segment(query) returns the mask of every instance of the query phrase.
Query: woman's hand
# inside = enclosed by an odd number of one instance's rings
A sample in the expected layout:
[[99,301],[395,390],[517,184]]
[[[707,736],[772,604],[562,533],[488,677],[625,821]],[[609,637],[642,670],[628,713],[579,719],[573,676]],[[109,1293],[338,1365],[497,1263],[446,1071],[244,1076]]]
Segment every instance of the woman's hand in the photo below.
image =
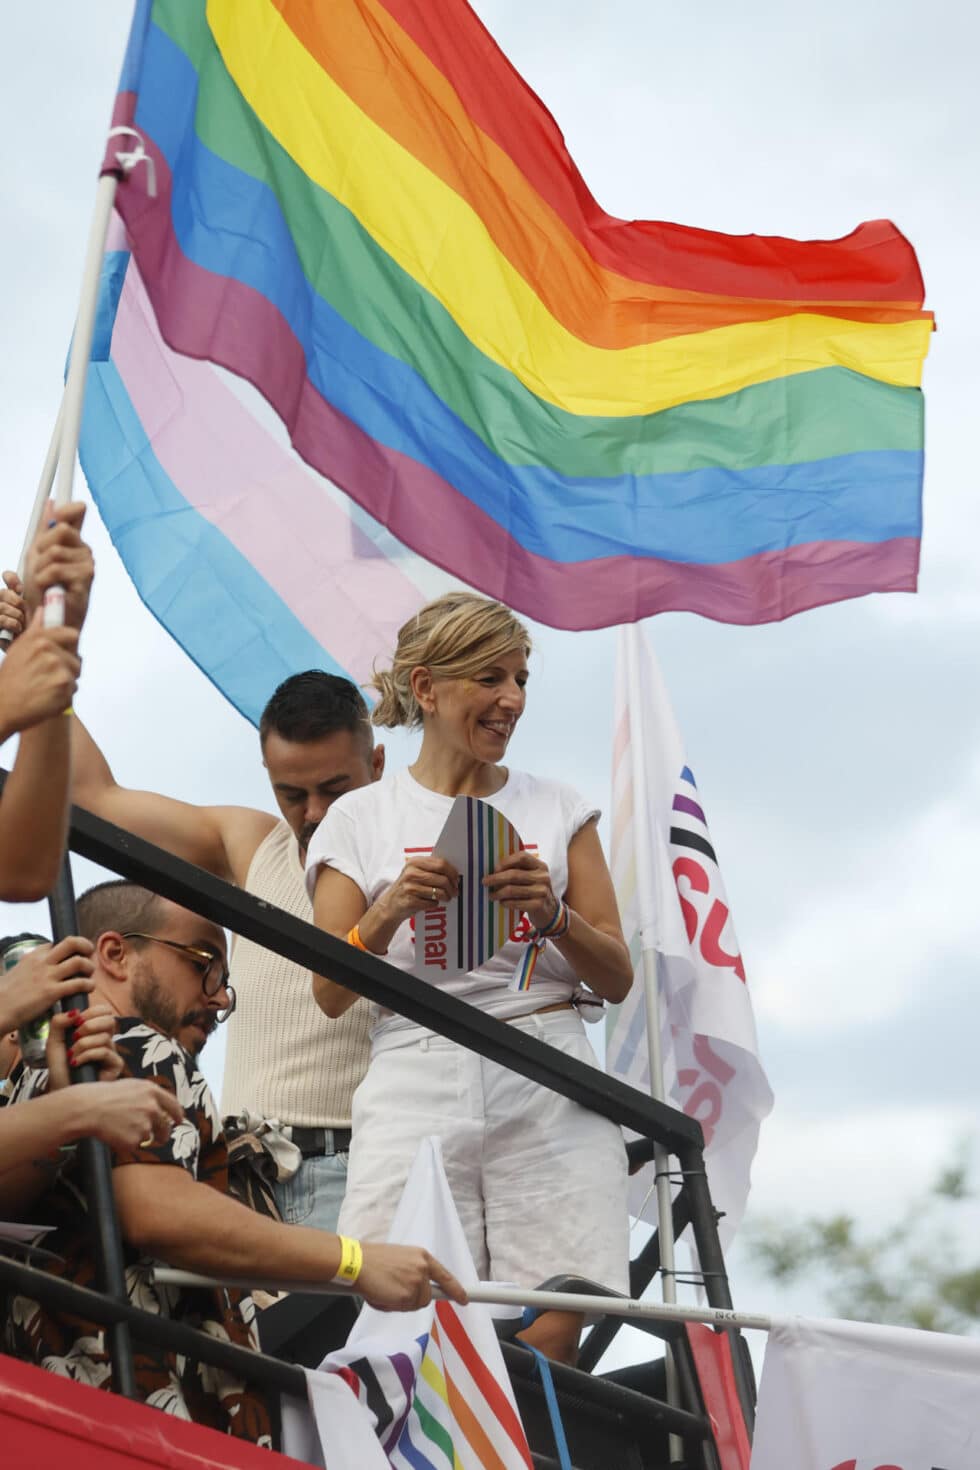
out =
[[2,573],[4,586],[0,588],[0,630],[5,631],[13,641],[25,630],[27,619],[23,585],[20,578],[16,572],[9,570]]
[[130,1152],[140,1147],[161,1146],[167,1142],[175,1125],[183,1120],[184,1112],[176,1097],[159,1083],[146,1079],[125,1078],[117,1081],[79,1084],[72,1093],[78,1101],[79,1119],[75,1137],[94,1136],[100,1138],[114,1151]]
[[397,879],[368,912],[393,931],[406,919],[419,912],[427,912],[446,905],[457,897],[459,874],[452,864],[442,858],[421,856],[408,861]]
[[555,918],[559,903],[554,893],[548,867],[543,861],[526,851],[521,851],[504,859],[491,875],[483,880],[493,901],[526,914],[536,930],[546,926]]
[[0,1033],[14,1029],[30,1021],[64,999],[79,993],[90,993],[94,987],[92,979],[94,948],[90,941],[80,936],[70,936],[53,946],[46,945],[27,952],[7,975],[0,980]]
[[48,1090],[53,1091],[70,1084],[70,1069],[92,1064],[99,1068],[99,1081],[109,1082],[117,1080],[123,1072],[123,1061],[115,1047],[114,1038],[118,1018],[107,1004],[99,1002],[80,1012],[55,1013],[51,1020],[46,1050],[46,1060],[49,1073]]

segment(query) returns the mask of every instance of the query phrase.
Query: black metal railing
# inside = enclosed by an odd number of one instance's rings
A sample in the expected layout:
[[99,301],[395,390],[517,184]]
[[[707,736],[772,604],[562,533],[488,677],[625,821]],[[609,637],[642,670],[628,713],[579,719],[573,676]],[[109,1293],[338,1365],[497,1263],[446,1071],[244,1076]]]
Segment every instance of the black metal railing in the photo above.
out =
[[[690,1224],[704,1275],[704,1289],[709,1306],[731,1309],[732,1301],[704,1167],[702,1130],[696,1120],[504,1023],[434,986],[419,984],[380,958],[358,950],[250,894],[81,809],[72,808],[68,848],[314,973],[329,974],[337,983],[544,1086],[662,1146],[677,1159],[682,1186],[674,1206],[677,1223]],[[32,1295],[63,1299],[67,1310],[80,1311],[83,1292],[86,1317],[117,1331],[121,1323],[131,1332],[282,1391],[306,1393],[301,1371],[278,1360],[220,1343],[181,1324],[139,1311],[116,1296],[108,1298],[15,1262],[0,1259],[0,1281],[33,1282]],[[591,1368],[616,1329],[601,1322],[586,1343],[586,1358]],[[660,1264],[655,1236],[641,1264],[649,1270]],[[751,1386],[741,1384],[743,1400],[751,1402]],[[126,1368],[115,1371],[115,1381],[127,1379]],[[99,1229],[118,1228],[99,1219]],[[0,791],[7,773],[0,771]]]

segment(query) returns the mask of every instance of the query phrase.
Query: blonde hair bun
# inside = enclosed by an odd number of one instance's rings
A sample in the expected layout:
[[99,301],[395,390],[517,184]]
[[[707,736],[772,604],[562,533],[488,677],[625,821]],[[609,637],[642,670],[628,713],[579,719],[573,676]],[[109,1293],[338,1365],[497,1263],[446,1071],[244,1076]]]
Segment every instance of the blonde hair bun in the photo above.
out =
[[373,724],[389,728],[401,726],[416,727],[422,725],[422,713],[411,687],[412,671],[424,665],[436,679],[468,678],[504,655],[520,650],[529,655],[532,643],[526,628],[505,605],[472,592],[450,592],[426,605],[400,629],[391,669],[374,669],[371,685],[378,693],[379,700],[371,715]]

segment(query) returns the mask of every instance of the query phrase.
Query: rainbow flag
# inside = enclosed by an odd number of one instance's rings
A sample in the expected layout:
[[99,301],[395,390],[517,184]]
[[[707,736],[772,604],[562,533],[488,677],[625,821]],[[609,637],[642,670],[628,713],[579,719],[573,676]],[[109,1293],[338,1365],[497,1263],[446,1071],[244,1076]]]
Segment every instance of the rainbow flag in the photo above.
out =
[[[176,352],[217,363],[252,383],[275,409],[299,455],[420,556],[541,621],[570,629],[609,625],[676,608],[742,624],[781,618],[821,603],[874,591],[915,589],[921,521],[923,414],[919,383],[932,325],[913,248],[889,221],[866,223],[841,240],[814,242],[721,234],[667,223],[618,221],[601,211],[569,157],[557,126],[462,0],[205,0],[139,0],[113,121],[138,128],[156,165],[157,197],[150,198],[143,169],[121,186],[118,204],[162,335]],[[298,545],[311,535],[301,518],[292,527]]]

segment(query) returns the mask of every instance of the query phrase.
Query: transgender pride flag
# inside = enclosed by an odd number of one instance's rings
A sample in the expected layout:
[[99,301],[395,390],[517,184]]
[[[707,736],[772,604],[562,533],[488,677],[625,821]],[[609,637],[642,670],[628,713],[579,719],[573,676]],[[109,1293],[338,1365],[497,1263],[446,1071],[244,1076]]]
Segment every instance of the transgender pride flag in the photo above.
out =
[[[372,1418],[383,1457],[376,1462],[398,1470],[532,1470],[531,1456],[488,1307],[472,1303],[463,1308],[442,1300],[414,1313],[384,1313],[364,1307],[343,1351],[331,1354],[309,1378],[311,1404],[318,1427],[325,1463],[333,1470],[365,1470],[376,1461],[347,1447],[344,1432],[335,1430],[336,1375],[343,1379]],[[431,1137],[421,1144],[388,1237],[393,1242],[423,1244],[468,1287],[476,1283],[476,1274],[443,1168],[439,1140]]]
[[455,583],[407,549],[291,451],[274,415],[246,385],[235,385],[210,363],[174,353],[163,342],[136,264],[117,219],[106,251],[79,453],[93,498],[143,602],[223,694],[254,724],[275,685],[299,670],[318,667],[365,683],[374,659],[392,649],[397,628],[425,602]]

